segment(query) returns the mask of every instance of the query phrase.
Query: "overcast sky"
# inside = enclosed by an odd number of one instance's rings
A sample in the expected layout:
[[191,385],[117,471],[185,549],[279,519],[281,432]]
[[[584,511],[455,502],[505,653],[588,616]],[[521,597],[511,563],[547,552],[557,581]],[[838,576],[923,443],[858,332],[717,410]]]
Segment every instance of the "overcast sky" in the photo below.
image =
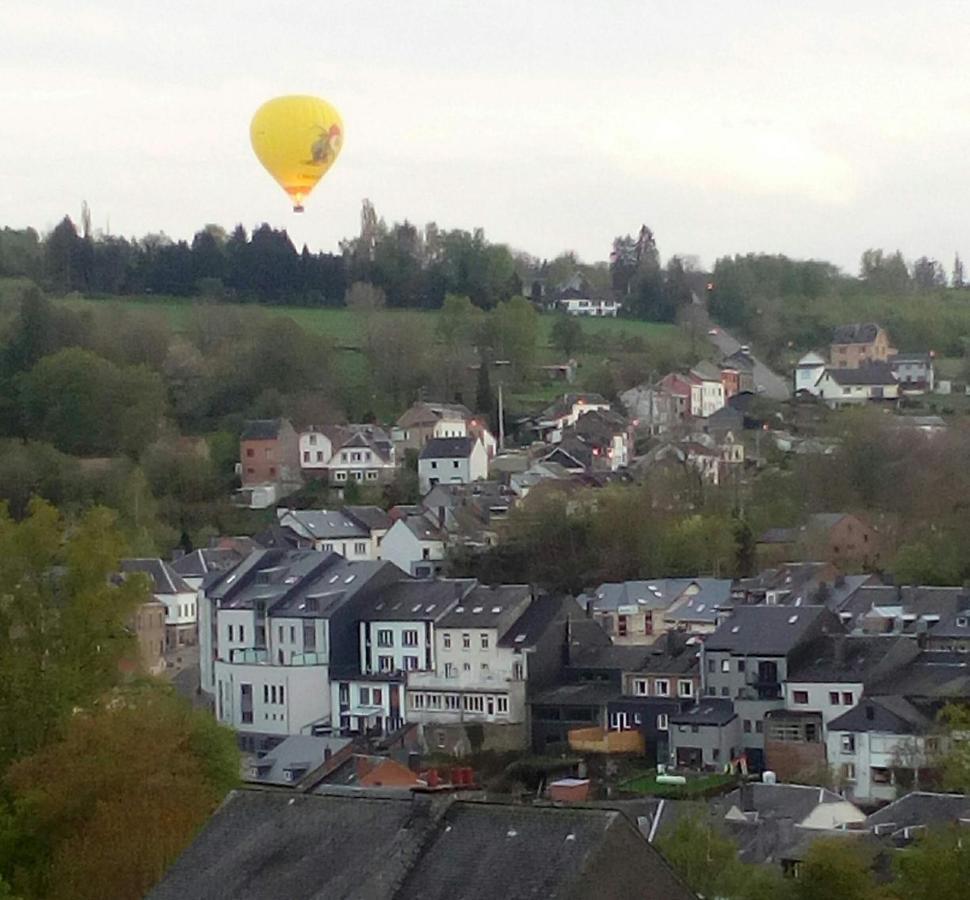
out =
[[[829,259],[854,272],[866,246],[899,247],[907,256],[934,255],[949,268],[956,249],[970,256],[970,66],[970,2],[714,0],[478,0],[267,2],[199,0],[3,0],[0,10],[0,225],[49,227],[88,200],[95,227],[131,236],[157,230],[186,239],[204,223],[286,226],[296,243],[327,250],[358,228],[360,200],[368,196],[386,220],[436,221],[441,227],[484,227],[488,237],[547,258],[571,248],[588,260],[605,259],[613,236],[650,224],[663,254],[698,254],[706,264],[726,253],[762,251]],[[282,93],[317,93],[338,106],[347,132],[342,155],[298,217],[250,152],[248,121],[261,101]]]

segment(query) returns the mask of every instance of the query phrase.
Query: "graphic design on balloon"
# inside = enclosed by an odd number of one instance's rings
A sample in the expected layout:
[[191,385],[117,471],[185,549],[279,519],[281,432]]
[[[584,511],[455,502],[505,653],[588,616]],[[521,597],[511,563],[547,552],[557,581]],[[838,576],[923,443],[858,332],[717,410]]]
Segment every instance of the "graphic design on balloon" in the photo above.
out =
[[334,163],[342,147],[344,131],[340,115],[332,105],[320,98],[302,95],[289,95],[275,98],[266,102],[256,111],[250,126],[251,142],[255,153],[260,162],[291,198],[295,212],[303,212],[306,198]]

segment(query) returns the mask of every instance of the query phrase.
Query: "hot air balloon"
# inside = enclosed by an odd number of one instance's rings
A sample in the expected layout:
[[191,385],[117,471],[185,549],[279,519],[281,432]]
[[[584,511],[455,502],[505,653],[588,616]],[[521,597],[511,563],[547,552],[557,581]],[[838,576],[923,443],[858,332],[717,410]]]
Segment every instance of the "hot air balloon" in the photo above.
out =
[[325,100],[313,96],[291,95],[269,100],[256,111],[250,126],[251,142],[256,155],[262,164],[292,199],[294,212],[302,212],[304,200],[330,168],[339,154],[343,140],[343,126],[339,113]]

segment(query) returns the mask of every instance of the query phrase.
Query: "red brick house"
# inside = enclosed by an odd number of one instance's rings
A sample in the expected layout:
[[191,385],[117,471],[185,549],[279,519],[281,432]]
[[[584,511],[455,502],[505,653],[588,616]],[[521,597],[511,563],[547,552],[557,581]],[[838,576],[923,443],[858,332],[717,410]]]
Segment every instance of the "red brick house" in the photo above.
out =
[[300,472],[299,437],[289,420],[282,419],[254,420],[247,422],[240,437],[240,474],[243,494],[248,506],[263,507],[271,504],[288,490],[297,488],[302,483]]

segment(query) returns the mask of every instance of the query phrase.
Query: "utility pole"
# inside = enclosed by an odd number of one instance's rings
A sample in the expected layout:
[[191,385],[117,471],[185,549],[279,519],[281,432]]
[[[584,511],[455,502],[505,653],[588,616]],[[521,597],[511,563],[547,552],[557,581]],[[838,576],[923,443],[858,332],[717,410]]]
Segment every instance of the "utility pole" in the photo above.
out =
[[500,379],[498,389],[498,418],[499,440],[499,451],[504,450],[504,419],[503,396],[503,387],[502,382]]

